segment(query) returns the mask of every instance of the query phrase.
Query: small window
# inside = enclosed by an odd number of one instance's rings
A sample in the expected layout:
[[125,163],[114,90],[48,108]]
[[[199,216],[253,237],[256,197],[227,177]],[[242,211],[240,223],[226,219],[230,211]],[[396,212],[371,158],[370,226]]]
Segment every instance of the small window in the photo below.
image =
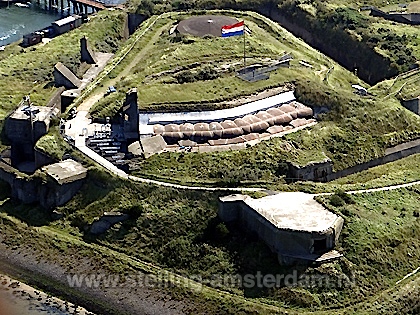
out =
[[320,239],[318,240],[314,240],[313,248],[315,253],[320,252],[326,251],[327,249],[327,240],[325,239]]

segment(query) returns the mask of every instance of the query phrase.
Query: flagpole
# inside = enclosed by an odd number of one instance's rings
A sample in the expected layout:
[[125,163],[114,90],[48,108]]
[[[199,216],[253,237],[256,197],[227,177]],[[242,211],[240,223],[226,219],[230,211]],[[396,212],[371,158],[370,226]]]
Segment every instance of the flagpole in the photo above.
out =
[[246,67],[246,51],[245,49],[246,45],[246,41],[245,39],[246,27],[244,22],[243,36],[244,42],[243,40],[244,45],[243,46],[244,66],[244,71]]

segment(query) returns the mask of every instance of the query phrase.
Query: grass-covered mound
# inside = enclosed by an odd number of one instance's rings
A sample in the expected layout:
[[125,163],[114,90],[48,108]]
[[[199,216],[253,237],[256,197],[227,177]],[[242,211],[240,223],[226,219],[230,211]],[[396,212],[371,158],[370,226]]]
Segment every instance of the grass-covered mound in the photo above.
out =
[[[388,86],[378,85],[368,97],[360,97],[353,93],[350,85],[359,82],[355,76],[293,36],[278,25],[254,13],[243,16],[253,31],[252,35],[247,37],[247,44],[252,54],[271,57],[290,51],[295,57],[290,68],[282,68],[272,73],[269,80],[253,83],[244,82],[228,71],[215,78],[193,82],[180,83],[177,75],[187,72],[191,75],[217,68],[223,60],[240,63],[242,50],[242,38],[194,38],[178,42],[165,35],[172,23],[163,20],[153,29],[159,36],[152,46],[148,45],[144,50],[136,48],[137,65],[120,80],[119,87],[123,90],[135,86],[139,89],[139,109],[171,110],[212,108],[214,102],[229,99],[268,87],[286,83],[295,85],[297,99],[315,108],[326,107],[330,112],[319,116],[320,123],[310,129],[262,144],[243,151],[199,154],[162,154],[151,158],[142,163],[138,173],[144,176],[182,182],[196,182],[219,183],[233,185],[264,182],[269,183],[282,182],[286,172],[285,161],[292,161],[302,165],[328,157],[333,161],[335,170],[339,170],[382,156],[385,148],[418,137],[419,117],[401,107],[398,99],[388,93]],[[121,94],[105,98],[93,109],[92,114],[105,116],[125,97]],[[174,64],[184,67],[194,65],[194,69],[169,72]],[[303,59],[315,68],[304,67],[300,63]],[[114,71],[115,78],[124,70],[122,66]],[[129,54],[125,66],[135,57]]]
[[[354,71],[357,67],[360,77],[369,82],[376,82],[405,71],[415,62],[419,55],[415,47],[418,43],[415,29],[399,24],[379,18],[369,17],[369,6],[376,6],[388,13],[390,10],[401,11],[405,10],[398,1],[382,1],[378,0],[345,2],[337,0],[322,1],[318,0],[244,0],[235,2],[220,0],[212,1],[202,0],[163,2],[156,0],[146,1],[130,0],[129,5],[131,9],[148,15],[159,14],[163,12],[194,9],[198,10],[221,9],[249,10],[261,13],[283,23],[296,34],[303,37],[328,55],[338,61],[349,70]],[[407,1],[408,7],[408,12],[419,12],[419,1]]]
[[[175,37],[168,35],[171,28],[181,19],[188,19],[191,15],[171,13],[170,17],[160,17],[156,23],[137,43],[121,65],[111,72],[110,79],[118,78],[116,85],[118,90],[125,91],[132,87],[137,87],[139,92],[139,110],[163,110],[214,109],[220,107],[218,102],[232,100],[241,96],[247,96],[256,92],[297,81],[306,82],[306,80],[318,82],[326,81],[328,86],[348,89],[346,82],[360,82],[357,78],[340,67],[280,27],[259,15],[253,13],[243,14],[232,11],[210,12],[214,14],[223,14],[236,17],[240,20],[244,19],[252,34],[246,36],[246,48],[247,64],[267,63],[267,60],[275,60],[288,53],[292,53],[294,59],[290,68],[282,68],[271,73],[269,79],[253,83],[243,81],[235,76],[235,72],[243,66],[243,58],[244,38],[240,36],[230,38],[208,37],[203,38],[186,36]],[[117,103],[121,104],[124,95],[122,93],[103,98],[91,111],[93,117],[111,116]],[[299,64],[303,60],[313,67],[308,68]],[[327,71],[335,64],[334,71]],[[136,33],[142,33],[142,28]],[[106,80],[102,85],[107,85]]]

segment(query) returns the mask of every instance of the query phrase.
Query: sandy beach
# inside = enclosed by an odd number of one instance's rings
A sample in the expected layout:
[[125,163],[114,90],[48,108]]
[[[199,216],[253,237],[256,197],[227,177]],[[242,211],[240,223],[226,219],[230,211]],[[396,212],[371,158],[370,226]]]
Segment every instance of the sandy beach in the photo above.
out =
[[19,315],[23,314],[28,315],[38,315],[42,314],[63,315],[69,314],[90,315],[94,315],[94,313],[90,312],[83,308],[49,295],[43,292],[25,284],[19,281],[14,280],[7,276],[0,274],[0,315]]

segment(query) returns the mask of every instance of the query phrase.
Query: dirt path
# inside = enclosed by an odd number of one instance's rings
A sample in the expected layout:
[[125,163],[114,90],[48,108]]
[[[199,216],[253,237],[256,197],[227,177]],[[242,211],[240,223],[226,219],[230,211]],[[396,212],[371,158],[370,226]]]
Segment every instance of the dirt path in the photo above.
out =
[[[108,86],[113,85],[115,85],[125,77],[129,75],[132,70],[145,56],[150,50],[153,46],[153,43],[157,41],[161,34],[164,29],[168,27],[173,22],[168,22],[157,30],[151,39],[135,57],[124,69],[123,71],[119,73],[116,77],[108,82]],[[83,111],[88,112],[92,108],[94,104],[104,97],[107,89],[107,86],[102,86],[104,87],[97,88],[94,94],[93,94],[80,104],[77,108],[78,111]],[[143,35],[147,33],[145,31]]]

